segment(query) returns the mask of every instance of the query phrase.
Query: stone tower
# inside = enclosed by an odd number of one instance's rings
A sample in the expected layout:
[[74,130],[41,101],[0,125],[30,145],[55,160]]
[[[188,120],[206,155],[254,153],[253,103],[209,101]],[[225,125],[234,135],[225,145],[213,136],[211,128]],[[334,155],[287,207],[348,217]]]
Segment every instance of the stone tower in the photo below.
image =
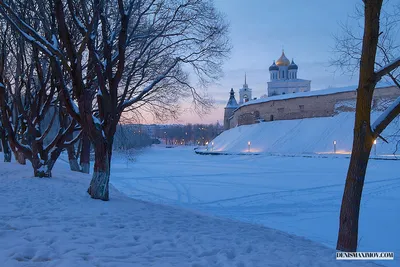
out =
[[234,110],[238,108],[238,104],[235,98],[234,93],[233,87],[230,92],[230,96],[227,104],[225,108],[224,115],[224,130],[228,130],[230,127],[230,117],[234,114]]

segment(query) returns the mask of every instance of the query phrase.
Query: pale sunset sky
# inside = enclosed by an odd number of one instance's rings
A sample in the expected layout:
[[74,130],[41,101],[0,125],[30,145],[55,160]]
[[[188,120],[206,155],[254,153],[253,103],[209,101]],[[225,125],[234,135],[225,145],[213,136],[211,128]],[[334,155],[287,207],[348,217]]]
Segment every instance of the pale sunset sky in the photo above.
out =
[[333,56],[334,39],[333,35],[340,33],[340,23],[344,23],[349,20],[349,15],[353,15],[357,5],[362,4],[361,0],[306,0],[302,1],[292,0],[215,0],[216,6],[226,17],[230,24],[230,37],[233,48],[229,58],[224,65],[224,76],[218,83],[208,87],[207,91],[215,101],[215,109],[209,114],[201,118],[197,115],[186,111],[178,120],[169,123],[223,123],[224,108],[228,100],[230,88],[234,88],[236,100],[240,99],[237,91],[243,86],[245,73],[247,73],[247,83],[253,91],[252,97],[259,97],[266,93],[269,76],[268,69],[272,62],[280,57],[283,47],[287,57],[294,60],[299,67],[298,78],[311,80],[311,90],[318,90],[330,87],[340,87],[357,84],[357,76],[345,75],[334,67],[330,66],[330,60]]

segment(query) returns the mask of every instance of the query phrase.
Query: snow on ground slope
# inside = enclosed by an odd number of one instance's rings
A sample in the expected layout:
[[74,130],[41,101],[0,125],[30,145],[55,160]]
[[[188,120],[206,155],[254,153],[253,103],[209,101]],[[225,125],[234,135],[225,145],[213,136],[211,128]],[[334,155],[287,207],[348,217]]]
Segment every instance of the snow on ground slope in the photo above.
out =
[[83,266],[198,266],[308,266],[374,266],[366,263],[337,262],[334,258],[334,251],[311,241],[275,230],[249,224],[208,217],[182,210],[131,199],[119,193],[111,187],[111,201],[105,202],[90,199],[86,192],[90,176],[67,171],[65,166],[59,164],[54,171],[54,178],[32,178],[30,167],[7,163],[0,163],[0,181],[1,185],[0,200],[0,262],[2,267],[21,266],[55,266],[60,267]]
[[[112,164],[112,172],[111,183],[126,194],[134,198],[182,207],[218,216],[262,225],[305,237],[326,245],[334,249],[336,245],[340,206],[349,159],[345,158],[322,158],[282,157],[263,155],[250,156],[246,155],[205,156],[195,154],[192,148],[169,148],[155,147],[144,152],[132,163],[116,155]],[[398,239],[400,232],[398,225],[400,221],[400,161],[378,160],[370,160],[367,173],[360,214],[359,251],[391,251],[400,256],[400,243]],[[382,262],[388,266],[400,266],[400,258],[395,255],[395,260]]]
[[[337,152],[349,152],[352,146],[352,142],[354,122],[354,112],[344,112],[332,117],[312,118],[293,120],[283,120],[236,127],[224,132],[213,140],[214,144],[214,151],[220,151],[236,153],[248,151],[248,142],[251,141],[251,152],[263,152],[293,154],[306,153],[333,153],[333,141],[337,140]],[[377,154],[392,154],[396,149],[396,140],[400,140],[400,135],[396,137],[397,132],[400,128],[399,120],[396,119],[381,135],[390,141],[388,145],[379,139],[377,141]],[[373,121],[378,117],[380,113],[376,112],[371,115]],[[372,154],[376,152],[372,151]]]

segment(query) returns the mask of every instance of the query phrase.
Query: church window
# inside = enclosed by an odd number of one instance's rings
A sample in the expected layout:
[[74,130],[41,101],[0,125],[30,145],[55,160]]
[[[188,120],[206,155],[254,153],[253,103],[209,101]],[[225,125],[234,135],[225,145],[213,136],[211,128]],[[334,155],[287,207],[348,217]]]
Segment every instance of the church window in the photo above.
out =
[[304,111],[304,105],[299,105],[299,109],[302,111]]
[[284,108],[278,108],[278,113],[283,113],[284,112]]

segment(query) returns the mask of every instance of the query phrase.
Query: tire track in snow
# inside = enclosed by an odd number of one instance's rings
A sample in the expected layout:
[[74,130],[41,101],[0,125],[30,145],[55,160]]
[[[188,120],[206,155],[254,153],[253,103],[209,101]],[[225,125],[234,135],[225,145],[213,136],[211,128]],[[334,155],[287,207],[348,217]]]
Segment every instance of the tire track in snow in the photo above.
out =
[[[229,198],[218,200],[207,202],[199,203],[199,205],[204,205],[220,203],[225,202],[234,201],[242,199],[246,199],[254,197],[271,195],[271,197],[279,197],[279,194],[283,194],[290,193],[288,194],[299,192],[307,192],[307,195],[310,191],[314,191],[329,188],[341,186],[342,187],[345,185],[342,183],[340,184],[334,184],[322,186],[308,188],[296,189],[279,191],[271,192],[260,193],[248,195],[237,197]],[[365,184],[373,184],[391,181],[398,180],[400,180],[400,178],[390,178],[392,179],[388,179],[376,181],[365,182]]]
[[[275,170],[277,171],[273,171],[251,172],[237,172],[231,173],[233,172],[218,173],[198,174],[176,175],[165,176],[165,175],[146,176],[131,178],[118,177],[119,180],[139,180],[158,179],[162,180],[166,178],[166,177],[171,178],[181,178],[202,177],[207,177],[228,176],[232,176],[230,175],[240,176],[255,175],[257,176],[265,174],[281,174],[282,172],[283,171]],[[297,173],[299,172],[295,170],[293,171],[285,171],[285,173]]]

